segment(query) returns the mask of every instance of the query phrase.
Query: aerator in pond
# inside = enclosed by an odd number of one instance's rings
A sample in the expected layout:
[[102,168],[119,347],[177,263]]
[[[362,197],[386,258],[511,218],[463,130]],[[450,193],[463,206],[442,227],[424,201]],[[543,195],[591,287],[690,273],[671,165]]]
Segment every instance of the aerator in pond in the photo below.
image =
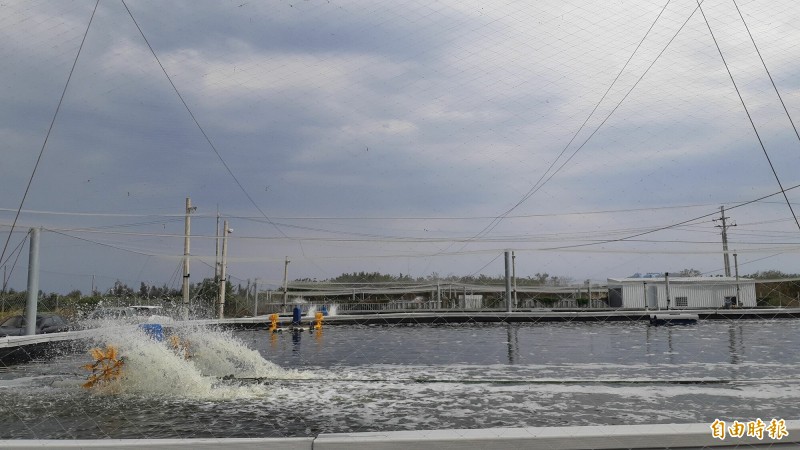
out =
[[122,375],[122,369],[124,365],[124,359],[118,356],[118,352],[115,346],[107,346],[105,350],[98,348],[94,348],[90,350],[91,356],[95,359],[94,363],[84,365],[83,367],[92,372],[87,378],[87,382],[82,385],[85,388],[91,388],[97,385],[105,385],[115,380],[119,380]]

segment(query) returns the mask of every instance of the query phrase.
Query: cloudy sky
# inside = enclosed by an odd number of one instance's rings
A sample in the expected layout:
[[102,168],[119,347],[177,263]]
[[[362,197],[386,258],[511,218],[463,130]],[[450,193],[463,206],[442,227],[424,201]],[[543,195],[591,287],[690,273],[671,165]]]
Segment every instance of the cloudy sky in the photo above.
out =
[[[281,280],[285,256],[290,257],[290,278],[325,278],[360,270],[417,276],[503,273],[503,249],[515,250],[519,277],[545,272],[582,281],[693,267],[711,275],[722,273],[720,234],[712,219],[723,205],[737,226],[729,231],[730,247],[737,250],[742,274],[770,268],[799,273],[800,233],[782,194],[740,206],[781,190],[695,0],[486,2],[454,1],[147,1],[101,1],[89,27],[95,1],[5,1],[0,6],[0,237],[5,242],[41,149],[45,148],[2,262],[14,288],[24,290],[27,246],[14,253],[29,228],[42,226],[42,290],[90,290],[92,275],[102,290],[115,282],[179,285],[185,197],[198,207],[192,222],[192,282],[213,275],[216,211],[235,229],[228,248],[233,282],[259,277],[267,284]],[[800,121],[800,5],[794,2],[706,0],[702,9],[783,188],[799,185],[800,143],[737,10],[737,4],[792,119]],[[56,109],[87,28],[87,33],[57,116]],[[800,202],[799,189],[787,191],[788,200]]]

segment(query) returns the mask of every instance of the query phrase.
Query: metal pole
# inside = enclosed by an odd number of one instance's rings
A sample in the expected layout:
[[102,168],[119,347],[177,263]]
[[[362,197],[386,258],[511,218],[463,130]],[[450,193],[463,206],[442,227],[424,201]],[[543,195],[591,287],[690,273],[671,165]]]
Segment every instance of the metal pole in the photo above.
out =
[[25,313],[26,322],[25,335],[34,335],[36,331],[36,320],[38,304],[39,280],[39,248],[40,228],[30,228],[30,235],[29,258],[28,275],[27,292],[26,315]]
[[222,242],[221,261],[220,270],[219,293],[218,315],[219,319],[224,319],[224,308],[227,284],[226,279],[227,238],[229,231],[227,219],[223,223],[223,233]]
[[182,289],[183,291],[183,316],[184,320],[188,319],[188,313],[190,296],[189,289],[189,281],[190,275],[189,271],[190,265],[190,234],[191,230],[190,219],[190,215],[193,210],[191,203],[191,199],[187,196],[185,206],[185,223],[184,246],[183,277]]
[[512,311],[512,304],[511,281],[511,253],[507,249],[504,253],[505,259],[505,291],[506,311],[511,314]]
[[665,284],[666,304],[666,309],[668,310],[670,309],[670,305],[669,284],[669,274],[667,271],[665,274]]

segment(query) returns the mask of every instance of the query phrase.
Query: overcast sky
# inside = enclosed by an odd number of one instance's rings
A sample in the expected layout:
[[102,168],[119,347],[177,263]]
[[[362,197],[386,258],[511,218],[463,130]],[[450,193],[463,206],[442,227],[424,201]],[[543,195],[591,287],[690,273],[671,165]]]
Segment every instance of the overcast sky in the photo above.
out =
[[[782,195],[736,207],[781,190],[695,0],[486,2],[448,1],[126,1],[128,7],[164,68],[166,76],[121,1],[102,0],[96,12],[4,258],[14,289],[25,289],[27,245],[14,267],[15,249],[31,226],[42,226],[41,288],[47,291],[90,290],[92,275],[102,290],[118,279],[137,289],[140,282],[179,287],[185,197],[190,196],[197,209],[192,222],[192,282],[213,275],[216,211],[235,229],[228,246],[233,283],[255,277],[278,284],[288,255],[290,278],[324,278],[361,270],[417,276],[503,273],[503,249],[515,249],[518,277],[544,272],[581,281],[694,268],[710,275],[722,274],[720,231],[710,219],[724,205],[737,226],[729,231],[730,247],[738,252],[741,273],[772,269],[799,273],[800,232]],[[0,5],[0,238],[6,240],[95,6],[94,0],[6,2]],[[800,3],[705,0],[702,8],[784,189],[800,183],[800,142],[736,9],[738,5],[793,121],[800,120]],[[623,242],[598,242],[625,238],[705,216],[682,226],[648,233]],[[800,202],[799,189],[787,191],[788,200]]]

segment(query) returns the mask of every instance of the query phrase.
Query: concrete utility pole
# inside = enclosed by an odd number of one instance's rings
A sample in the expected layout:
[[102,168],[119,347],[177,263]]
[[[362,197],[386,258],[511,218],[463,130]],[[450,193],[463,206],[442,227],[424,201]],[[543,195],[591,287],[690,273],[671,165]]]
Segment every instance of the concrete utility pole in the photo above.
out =
[[513,298],[514,306],[518,308],[517,287],[516,269],[515,262],[515,252],[513,251],[511,252],[512,264],[512,278],[513,288],[512,286],[513,294]]
[[222,240],[221,261],[220,270],[219,293],[218,316],[219,320],[224,318],[224,308],[226,292],[227,247],[227,242],[228,234],[233,230],[228,228],[228,222],[226,219],[223,223],[223,235]]
[[587,308],[591,308],[592,306],[592,297],[591,280],[587,279],[586,281],[587,289],[588,302],[587,303]]
[[[287,255],[285,258],[285,262],[283,282],[283,298],[282,305],[285,310],[287,304],[288,294],[287,290],[288,284],[288,265],[290,261]],[[355,298],[355,291],[353,295]]]
[[669,281],[669,274],[667,271],[665,274],[665,285],[666,305],[666,309],[669,310],[670,308],[670,302]]
[[216,218],[216,222],[215,235],[217,239],[215,241],[215,268],[214,266],[215,272],[214,276],[216,281],[220,280],[219,279],[219,268],[220,238],[219,240],[220,234],[220,226],[219,221],[220,219],[219,208],[217,204]]
[[511,280],[511,253],[508,249],[504,252],[505,260],[505,299],[507,308],[505,309],[508,313],[512,312],[512,303]]
[[726,278],[731,276],[730,265],[728,250],[727,228],[736,226],[736,223],[731,224],[727,224],[726,221],[730,217],[726,217],[724,211],[724,206],[720,206],[721,216],[719,219],[713,219],[713,221],[721,221],[721,225],[717,225],[715,226],[721,228],[724,262],[724,269]]
[[29,258],[28,275],[27,292],[26,315],[25,313],[26,322],[25,335],[36,335],[36,320],[38,304],[39,280],[39,248],[40,228],[30,228],[30,235]]
[[258,284],[259,278],[255,278],[254,281],[254,310],[253,317],[259,316],[258,315]]
[[739,273],[738,268],[738,262],[737,253],[733,252],[734,262],[735,271],[736,285],[736,303],[737,307],[742,305],[740,297]]
[[183,294],[183,312],[184,320],[188,319],[189,299],[190,299],[189,286],[189,280],[190,276],[189,269],[190,265],[189,261],[190,257],[190,236],[191,230],[190,217],[191,213],[195,211],[197,207],[192,207],[191,200],[188,196],[185,201],[185,224],[184,247],[183,276],[182,292]]

